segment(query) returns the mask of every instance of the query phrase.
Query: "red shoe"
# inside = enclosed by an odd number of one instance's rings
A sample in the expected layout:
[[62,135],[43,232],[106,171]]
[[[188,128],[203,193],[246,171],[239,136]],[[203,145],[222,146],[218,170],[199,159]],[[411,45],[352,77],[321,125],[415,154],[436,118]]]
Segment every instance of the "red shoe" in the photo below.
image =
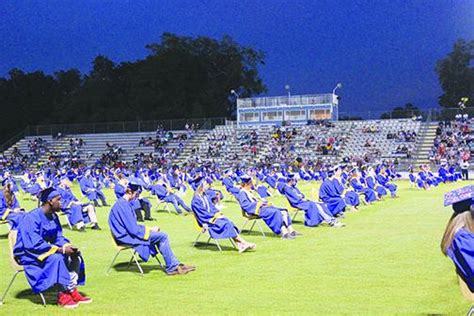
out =
[[65,291],[63,292],[58,293],[58,297],[57,302],[58,305],[68,309],[73,309],[78,307],[80,305],[72,298],[71,293]]
[[70,294],[72,298],[76,303],[83,304],[87,304],[92,302],[92,299],[88,297],[82,296],[78,291],[76,287]]

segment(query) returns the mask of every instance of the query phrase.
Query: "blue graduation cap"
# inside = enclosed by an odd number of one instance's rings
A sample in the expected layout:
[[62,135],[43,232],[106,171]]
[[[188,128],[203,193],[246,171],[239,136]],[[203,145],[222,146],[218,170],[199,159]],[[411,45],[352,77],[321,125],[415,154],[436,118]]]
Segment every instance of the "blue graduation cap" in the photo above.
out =
[[253,179],[249,176],[244,174],[244,175],[241,176],[240,179],[242,183],[248,183]]
[[468,186],[445,193],[444,198],[444,206],[452,205],[453,209],[455,213],[461,213],[470,210],[473,201],[474,195],[474,185],[468,185]]
[[295,174],[291,173],[290,172],[287,176],[287,182],[291,181],[295,179]]
[[204,176],[198,175],[200,176],[195,177],[190,184],[191,184],[192,188],[195,190],[206,180]]
[[61,194],[52,187],[48,187],[40,192],[40,201],[44,203],[45,202],[49,201],[56,197],[60,195]]
[[129,181],[127,187],[131,190],[135,192],[141,192],[143,187],[147,185],[139,178],[135,177],[131,177],[127,180]]

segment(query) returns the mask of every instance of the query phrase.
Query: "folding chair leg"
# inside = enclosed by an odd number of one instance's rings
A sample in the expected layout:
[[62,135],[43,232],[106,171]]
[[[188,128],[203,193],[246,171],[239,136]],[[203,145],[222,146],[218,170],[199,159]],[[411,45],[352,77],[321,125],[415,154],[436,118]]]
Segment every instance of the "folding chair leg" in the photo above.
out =
[[222,252],[222,249],[217,239],[214,239],[216,245],[220,252]]
[[142,277],[144,276],[144,273],[141,266],[140,265],[138,260],[136,256],[136,251],[132,251],[130,248],[130,252],[132,253],[132,258],[135,262],[135,263],[137,266],[139,270]]
[[117,258],[121,251],[122,250],[118,250],[113,258],[113,259],[108,269],[107,268],[107,273],[108,275],[110,271]]
[[197,244],[198,240],[199,240],[201,235],[203,234],[201,233],[200,232],[197,236],[197,237],[194,242],[193,245],[194,248]]
[[231,238],[229,238],[230,242],[232,245],[234,249],[238,249],[233,239]]
[[157,261],[159,265],[163,270],[164,268],[159,258],[158,257],[158,253],[155,257],[155,258]]
[[294,221],[298,214],[300,210],[298,208],[294,213],[292,219],[292,221]]
[[1,300],[0,301],[0,305],[3,305],[4,301],[5,298],[13,283],[16,278],[16,276],[22,271],[16,271],[13,276],[3,295],[2,296]]
[[41,298],[43,306],[46,307],[46,301],[44,296],[43,293],[39,293],[39,295]]
[[253,220],[253,222],[249,231],[249,233],[251,233],[256,223],[256,220]]
[[244,229],[247,224],[248,224],[249,220],[247,220],[249,219],[245,220],[244,225],[243,223],[242,227],[240,231],[243,232]]
[[208,241],[207,239],[206,248],[207,248],[210,243],[210,242],[212,238],[213,237],[209,237]]
[[261,232],[263,237],[267,237],[266,236],[262,227],[260,221],[256,220],[258,221],[256,221],[259,228]]

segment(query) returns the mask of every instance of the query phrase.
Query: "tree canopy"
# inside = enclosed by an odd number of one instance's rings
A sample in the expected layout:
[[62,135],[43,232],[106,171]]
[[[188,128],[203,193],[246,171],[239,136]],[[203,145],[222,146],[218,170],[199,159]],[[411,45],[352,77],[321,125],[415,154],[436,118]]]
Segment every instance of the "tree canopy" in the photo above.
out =
[[406,118],[410,118],[414,116],[414,115],[418,116],[421,115],[421,112],[418,107],[417,107],[410,103],[406,103],[403,107],[395,107],[392,111],[388,112],[382,114],[380,118],[383,119],[391,119]]
[[474,41],[467,42],[467,41],[460,39],[454,44],[453,51],[446,57],[438,62],[435,69],[439,77],[441,87],[444,93],[439,98],[439,104],[443,107],[457,107],[462,97],[468,97],[469,99],[465,106],[474,106],[473,96],[474,86],[474,68],[472,64],[474,57]]
[[0,104],[4,110],[0,123],[0,133],[4,137],[31,124],[97,122],[145,119],[161,119],[227,116],[232,113],[234,102],[229,101],[230,90],[234,89],[242,97],[257,95],[266,91],[266,87],[259,75],[259,67],[264,65],[264,53],[256,49],[240,45],[227,35],[219,40],[206,37],[193,37],[179,36],[169,33],[163,33],[160,42],[146,45],[149,53],[144,59],[116,63],[105,56],[99,55],[92,62],[92,69],[88,74],[82,74],[76,69],[62,70],[50,75],[40,71],[26,73],[18,69],[12,69],[6,78],[0,78]]

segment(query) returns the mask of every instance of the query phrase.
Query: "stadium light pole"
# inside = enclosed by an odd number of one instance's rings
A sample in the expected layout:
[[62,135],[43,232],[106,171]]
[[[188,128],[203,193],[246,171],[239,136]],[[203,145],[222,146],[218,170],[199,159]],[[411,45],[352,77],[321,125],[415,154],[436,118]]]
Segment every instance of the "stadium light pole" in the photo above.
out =
[[335,94],[336,94],[336,90],[339,88],[342,88],[342,83],[337,83],[336,87],[334,88],[332,93]]
[[[235,113],[237,121],[237,125],[239,125],[239,121],[238,108],[238,100],[240,97],[238,93],[233,89],[231,89],[230,92],[230,94],[235,96],[236,97],[235,104]],[[231,116],[232,118],[232,115]]]

